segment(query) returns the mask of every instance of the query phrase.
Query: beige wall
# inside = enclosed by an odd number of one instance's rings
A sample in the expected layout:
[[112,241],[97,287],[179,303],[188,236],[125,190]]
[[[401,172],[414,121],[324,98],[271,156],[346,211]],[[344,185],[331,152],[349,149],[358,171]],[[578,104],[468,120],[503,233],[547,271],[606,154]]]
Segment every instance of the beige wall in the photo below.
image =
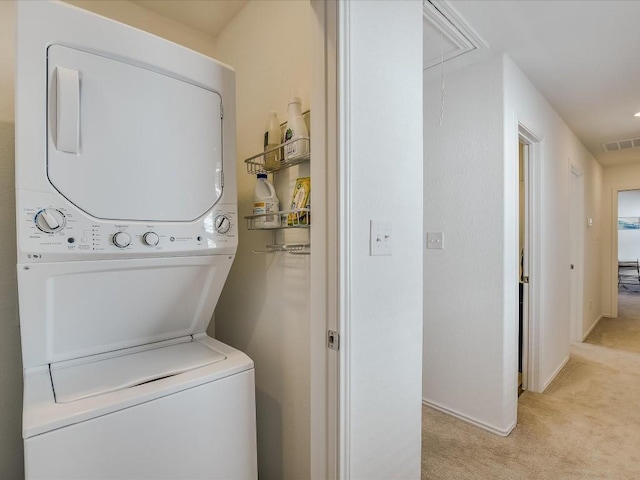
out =
[[64,0],[68,3],[75,5],[98,14],[118,21],[167,39],[214,58],[215,46],[215,39],[204,33],[195,30],[182,24],[164,17],[140,6],[124,0]]
[[20,479],[23,475],[23,463],[21,429],[22,386],[22,369],[17,304],[15,220],[14,147],[14,81],[15,71],[13,66],[15,61],[15,2],[3,0],[0,4],[0,62],[3,66],[0,70],[0,242],[2,246],[0,252],[0,406],[0,479]]
[[[310,478],[309,447],[309,373],[309,306],[310,282],[309,257],[285,254],[252,254],[251,249],[261,250],[272,240],[269,232],[247,231],[242,222],[239,234],[240,241],[236,259],[216,311],[216,337],[246,352],[255,361],[258,434],[258,463],[260,476],[263,480]],[[247,174],[244,159],[262,150],[264,130],[269,110],[277,110],[280,121],[285,121],[287,104],[292,92],[298,90],[303,102],[303,109],[309,108],[309,96],[311,77],[310,45],[311,11],[309,2],[302,1],[250,2],[216,39],[217,58],[235,68],[237,75],[237,135],[238,207],[240,216],[251,214],[255,177]],[[297,176],[307,176],[310,168],[306,165],[300,168],[294,167],[277,175],[276,187],[282,206],[291,200],[291,184]],[[288,241],[295,241],[287,232]]]

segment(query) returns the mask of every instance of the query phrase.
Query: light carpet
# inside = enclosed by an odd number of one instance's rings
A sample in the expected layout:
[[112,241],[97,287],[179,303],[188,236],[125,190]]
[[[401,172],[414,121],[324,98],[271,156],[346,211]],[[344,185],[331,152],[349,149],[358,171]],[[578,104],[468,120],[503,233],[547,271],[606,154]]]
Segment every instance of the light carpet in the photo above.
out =
[[510,480],[517,479],[640,479],[640,355],[587,344],[573,345],[569,362],[543,395],[524,391],[519,400],[518,424],[509,437],[500,437],[430,408],[423,406],[423,442],[422,479],[474,479]]
[[624,285],[619,289],[618,302],[618,318],[602,318],[585,341],[587,343],[627,351],[640,353],[640,285]]

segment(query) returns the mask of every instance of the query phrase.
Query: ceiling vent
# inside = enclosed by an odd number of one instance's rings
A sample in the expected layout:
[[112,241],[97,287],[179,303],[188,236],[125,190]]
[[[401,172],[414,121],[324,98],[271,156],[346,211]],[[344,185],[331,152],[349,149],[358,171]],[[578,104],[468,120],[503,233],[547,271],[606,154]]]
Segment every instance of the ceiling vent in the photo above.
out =
[[623,140],[606,143],[602,145],[605,152],[609,152],[628,149],[635,148],[640,148],[640,138],[633,139]]
[[424,0],[423,5],[423,69],[426,70],[438,65],[443,61],[447,61],[478,49],[485,49],[489,47],[473,30],[459,14],[452,8],[448,2],[440,0]]

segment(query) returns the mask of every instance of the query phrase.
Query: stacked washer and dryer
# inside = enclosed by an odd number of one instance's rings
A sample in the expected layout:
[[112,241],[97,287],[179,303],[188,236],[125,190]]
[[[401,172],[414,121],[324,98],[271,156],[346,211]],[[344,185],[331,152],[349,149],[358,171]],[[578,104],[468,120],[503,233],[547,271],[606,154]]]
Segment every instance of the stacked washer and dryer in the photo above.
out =
[[206,331],[237,249],[237,202],[235,170],[235,72],[216,61],[155,36],[60,2],[17,2],[16,169],[18,277],[24,380],[23,428],[27,479],[256,478],[255,400],[253,363],[246,355],[207,336]]

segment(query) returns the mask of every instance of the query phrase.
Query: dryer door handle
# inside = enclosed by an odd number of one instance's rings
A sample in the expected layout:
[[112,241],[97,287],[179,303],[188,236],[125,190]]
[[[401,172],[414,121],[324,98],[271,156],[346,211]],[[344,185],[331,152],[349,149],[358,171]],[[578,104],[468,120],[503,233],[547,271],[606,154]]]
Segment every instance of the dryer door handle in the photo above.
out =
[[79,127],[80,105],[79,71],[57,66],[56,69],[57,89],[56,102],[56,148],[60,151],[77,154],[79,151]]

